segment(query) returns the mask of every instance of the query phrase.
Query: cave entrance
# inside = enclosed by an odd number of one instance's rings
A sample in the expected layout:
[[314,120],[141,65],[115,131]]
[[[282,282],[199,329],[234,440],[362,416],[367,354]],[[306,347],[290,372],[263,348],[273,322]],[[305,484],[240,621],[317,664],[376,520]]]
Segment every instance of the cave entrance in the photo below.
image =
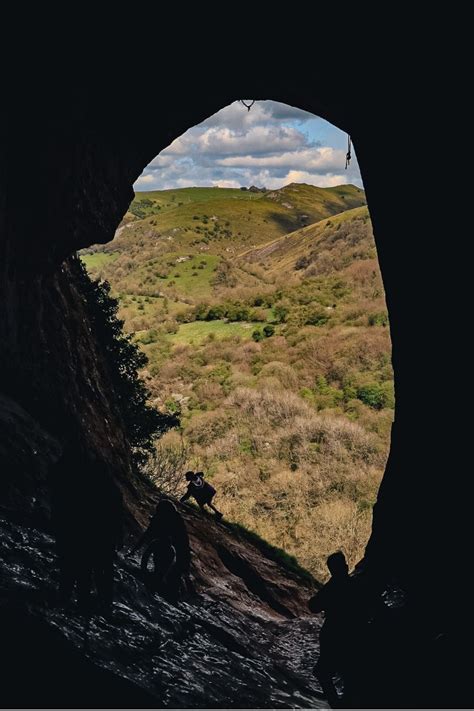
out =
[[346,171],[347,134],[311,113],[275,101],[258,101],[249,109],[236,101],[182,134],[150,162],[135,183],[136,195],[112,242],[83,250],[82,258],[92,276],[108,279],[120,302],[120,316],[150,361],[142,373],[156,408],[180,416],[181,430],[170,430],[158,443],[152,470],[158,485],[176,494],[177,474],[188,468],[205,471],[218,491],[218,504],[226,516],[297,557],[301,564],[321,579],[326,577],[325,556],[342,548],[353,565],[361,558],[370,533],[371,511],[387,458],[394,404],[390,338],[385,298],[364,190],[355,155]]

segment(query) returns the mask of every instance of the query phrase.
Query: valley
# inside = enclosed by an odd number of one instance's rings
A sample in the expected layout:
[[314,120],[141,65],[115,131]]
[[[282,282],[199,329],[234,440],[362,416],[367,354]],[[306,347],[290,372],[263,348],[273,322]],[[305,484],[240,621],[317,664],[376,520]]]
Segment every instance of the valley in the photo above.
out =
[[292,554],[319,579],[326,578],[325,557],[340,547],[353,565],[361,558],[370,530],[371,512],[387,456],[394,405],[390,336],[383,288],[364,191],[352,185],[324,188],[292,183],[279,190],[196,188],[137,193],[112,242],[83,250],[80,255],[91,276],[109,281],[125,328],[150,359],[142,374],[156,409],[179,415],[181,427],[167,433],[158,443],[159,456],[154,463],[158,484],[160,461],[173,457],[188,468],[204,470],[218,491],[218,504],[225,516]]

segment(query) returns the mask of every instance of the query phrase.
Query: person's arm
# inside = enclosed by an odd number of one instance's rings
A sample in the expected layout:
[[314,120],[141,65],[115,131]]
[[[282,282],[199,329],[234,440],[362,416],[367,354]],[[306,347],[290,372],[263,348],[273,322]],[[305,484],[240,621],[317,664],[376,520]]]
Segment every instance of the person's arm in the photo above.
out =
[[312,597],[310,599],[308,602],[308,606],[311,612],[318,613],[322,612],[325,608],[325,599],[324,601],[325,596],[323,592],[324,588],[321,590]]
[[189,499],[191,495],[191,488],[189,485],[186,492],[179,500],[182,504],[183,503]]

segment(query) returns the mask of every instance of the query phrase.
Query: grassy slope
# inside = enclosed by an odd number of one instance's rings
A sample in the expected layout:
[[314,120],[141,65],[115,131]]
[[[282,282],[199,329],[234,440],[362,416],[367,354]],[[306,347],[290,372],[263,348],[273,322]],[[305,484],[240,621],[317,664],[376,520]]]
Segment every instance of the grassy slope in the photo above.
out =
[[[233,259],[240,254],[301,228],[302,224],[314,223],[347,209],[365,204],[365,193],[354,186],[342,186],[335,188],[322,188],[301,184],[292,184],[280,190],[263,193],[217,188],[187,188],[179,190],[144,192],[138,193],[130,208],[140,215],[145,215],[141,219],[125,220],[111,243],[83,251],[82,256],[91,274],[110,280],[116,293],[169,297],[184,302],[190,298],[194,301],[212,297],[216,291],[212,284],[214,271],[222,259]],[[234,265],[236,279],[242,286],[255,287],[263,280],[242,264],[243,269]],[[124,316],[140,315],[129,307]],[[179,261],[186,256],[187,261]]]
[[91,254],[84,254],[82,259],[88,271],[92,272],[99,269],[109,262],[113,262],[119,256],[119,252],[98,252]]
[[200,343],[210,336],[212,338],[223,339],[235,336],[239,336],[244,339],[250,339],[252,331],[259,324],[251,322],[227,322],[220,320],[214,321],[198,321],[190,323],[182,324],[176,334],[170,334],[168,338],[173,345],[182,344],[189,344]]
[[[316,223],[270,241],[258,248],[251,248],[238,255],[247,262],[269,261],[270,272],[284,272],[289,269],[293,269],[298,258],[305,255],[313,249],[323,250],[327,248],[326,239],[329,228],[335,228],[349,221],[356,219],[369,220],[369,214],[366,205],[348,210],[329,219],[324,219]],[[375,245],[373,245],[373,256],[375,256]]]
[[[136,245],[137,241],[144,240],[148,248],[155,240],[161,244],[164,238],[186,250],[195,240],[202,240],[207,234],[209,241],[206,251],[219,253],[229,248],[234,250],[257,243],[267,242],[272,239],[324,218],[366,203],[364,192],[355,186],[342,186],[335,188],[319,188],[302,184],[294,184],[277,191],[263,193],[217,188],[189,188],[171,191],[142,192],[137,194],[130,208],[144,217],[123,222],[114,241],[105,246],[97,247],[99,251],[111,252],[116,249],[121,252]],[[220,234],[227,230],[231,233],[213,236],[216,226]],[[223,240],[225,245],[219,243]]]

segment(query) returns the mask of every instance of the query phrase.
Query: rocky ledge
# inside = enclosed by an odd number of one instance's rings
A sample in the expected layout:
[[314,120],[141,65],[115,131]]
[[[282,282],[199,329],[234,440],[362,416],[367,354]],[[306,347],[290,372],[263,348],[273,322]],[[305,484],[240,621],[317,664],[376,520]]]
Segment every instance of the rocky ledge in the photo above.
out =
[[306,602],[315,586],[296,572],[285,569],[234,530],[188,509],[185,514],[193,554],[192,581],[195,592],[175,605],[148,591],[141,579],[138,563],[119,555],[116,566],[116,602],[112,617],[81,614],[73,604],[67,609],[55,606],[56,573],[54,543],[46,531],[31,527],[6,513],[0,517],[0,565],[4,573],[0,586],[1,644],[4,662],[3,702],[9,707],[66,707],[275,708],[327,708],[312,669],[318,657],[318,635],[321,619],[307,614]]

